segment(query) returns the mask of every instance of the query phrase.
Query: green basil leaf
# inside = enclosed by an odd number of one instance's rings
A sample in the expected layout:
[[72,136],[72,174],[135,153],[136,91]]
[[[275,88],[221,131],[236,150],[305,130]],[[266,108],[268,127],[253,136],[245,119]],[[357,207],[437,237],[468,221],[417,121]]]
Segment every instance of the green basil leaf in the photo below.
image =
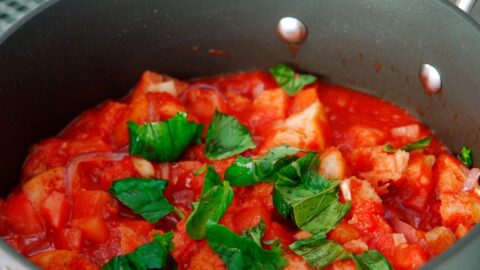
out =
[[[432,137],[426,137],[419,140],[401,147],[400,150],[402,150],[408,152],[415,150],[422,149],[423,149],[429,146],[430,142],[431,144]],[[383,146],[383,151],[391,153],[394,152],[396,152],[398,149],[389,144]]]
[[247,230],[243,231],[242,234],[243,237],[248,239],[252,239],[258,246],[262,247],[261,243],[261,239],[263,236],[265,232],[266,227],[264,221],[262,220],[254,227],[252,227]]
[[238,235],[224,226],[209,221],[206,230],[206,237],[209,245],[215,253],[219,255],[230,270],[259,269],[282,269],[288,264],[287,260],[277,253],[273,251],[266,250],[260,247],[256,241]]
[[423,149],[429,146],[430,143],[432,139],[432,137],[426,137],[419,140],[404,146],[400,148],[400,149],[408,152],[419,149]]
[[148,221],[151,222],[156,222],[169,213],[173,211],[173,207],[164,196],[163,191],[167,185],[168,181],[157,179],[131,178],[123,178],[113,182],[112,186],[109,191],[119,199],[124,204],[130,208],[135,213],[140,215]]
[[240,124],[235,117],[216,111],[208,129],[206,137],[205,154],[209,160],[218,160],[227,158],[243,152],[248,149],[252,149],[256,147],[247,128]]
[[383,146],[383,151],[390,153],[393,153],[397,151],[397,149],[391,145],[389,144],[387,144]]
[[465,146],[461,149],[461,153],[457,155],[457,157],[463,164],[469,168],[472,168],[473,164],[473,157],[471,149]]
[[326,239],[325,234],[317,234],[312,237],[294,242],[289,247],[292,251],[298,255],[302,256],[310,266],[315,268],[317,267],[321,269],[335,261],[337,259],[341,259],[346,258],[348,254],[346,250],[340,245],[330,240]]
[[103,270],[107,270],[146,269],[144,270],[153,269],[164,269],[169,261],[169,251],[173,250],[173,245],[172,241],[174,233],[170,232],[163,235],[154,235],[154,241],[141,246],[134,251],[128,254],[112,258],[109,262],[102,267]]
[[261,241],[265,244],[271,246],[271,247],[270,251],[274,252],[280,255],[284,253],[282,246],[281,247],[281,242],[279,238],[276,238],[271,240],[267,240]]
[[203,129],[203,125],[187,121],[187,117],[186,113],[177,113],[174,117],[162,122],[153,122],[140,125],[130,121],[127,123],[129,131],[130,141],[129,152],[131,155],[140,156],[148,160],[160,162],[175,161],[179,159],[189,145],[200,142],[201,136]]
[[233,199],[234,193],[230,186],[228,181],[221,181],[213,166],[210,165],[206,174],[204,184],[204,188],[200,200],[194,205],[194,210],[187,220],[187,233],[191,238],[199,240],[205,238],[205,231],[208,221],[218,222],[224,214],[231,203]]
[[312,83],[316,81],[317,78],[315,76],[307,74],[296,74],[295,71],[286,65],[280,64],[271,68],[270,67],[270,72],[276,81],[279,85],[285,92],[291,96],[295,95],[299,91],[305,86]]
[[232,186],[246,186],[255,184],[261,181],[264,182],[268,182],[267,180],[273,173],[275,169],[275,165],[284,158],[295,154],[299,152],[298,148],[287,146],[281,146],[273,148],[262,157],[258,158],[254,158],[238,156],[234,163],[225,171],[225,179],[229,181]]
[[393,270],[393,268],[389,262],[381,253],[376,250],[368,250],[361,253],[363,254],[357,255],[353,254],[352,257],[354,261],[357,266],[358,270]]
[[275,179],[273,199],[274,205],[279,213],[286,218],[291,217],[296,225],[300,228],[313,234],[324,233],[328,233],[346,214],[351,208],[350,203],[342,204],[338,201],[338,189],[339,181],[328,181],[318,174],[317,170],[319,165],[318,154],[310,153],[308,155],[300,159],[294,161],[290,164],[276,172]]
[[199,175],[203,174],[206,170],[208,166],[207,164],[203,164],[201,167],[193,172],[194,175]]

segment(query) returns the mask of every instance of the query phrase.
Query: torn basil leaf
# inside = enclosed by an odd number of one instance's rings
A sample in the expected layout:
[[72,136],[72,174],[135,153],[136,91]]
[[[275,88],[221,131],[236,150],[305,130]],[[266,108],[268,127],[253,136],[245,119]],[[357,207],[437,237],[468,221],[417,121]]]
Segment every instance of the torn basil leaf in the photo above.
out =
[[354,261],[356,265],[358,270],[393,270],[393,268],[389,262],[381,253],[376,250],[368,250],[363,252],[363,253],[359,255],[353,254],[351,256]]
[[271,68],[270,67],[270,72],[275,79],[278,84],[288,95],[293,96],[304,87],[309,84],[315,82],[317,78],[315,76],[307,74],[298,74],[292,69],[286,65],[280,64]]
[[153,235],[154,241],[141,246],[134,251],[128,254],[112,258],[109,262],[101,268],[104,270],[146,269],[165,269],[170,260],[169,251],[173,250],[173,245],[172,241],[174,233],[170,232],[162,235],[158,234]]
[[457,157],[463,164],[469,168],[472,168],[473,164],[473,157],[471,149],[465,146],[461,149],[461,153],[457,155]]
[[158,179],[130,178],[123,178],[113,182],[112,187],[108,190],[124,204],[130,208],[135,213],[140,215],[148,221],[151,222],[156,222],[169,213],[173,211],[173,207],[164,196],[163,191],[166,187],[169,181]]
[[338,192],[339,181],[328,181],[318,174],[317,170],[319,165],[318,154],[314,153],[310,153],[304,157],[294,161],[292,163],[276,172],[275,179],[273,199],[274,205],[277,210],[283,217],[287,218],[291,217],[294,223],[301,229],[313,234],[328,233],[346,214],[350,209],[352,205],[348,202],[343,204],[338,201]]
[[264,156],[257,158],[246,157],[238,156],[234,163],[225,171],[225,179],[229,181],[232,186],[244,186],[253,185],[259,182],[266,182],[273,173],[275,169],[275,165],[282,159],[300,152],[298,148],[287,146],[278,146],[268,151]]
[[213,166],[210,165],[205,176],[204,187],[199,201],[194,204],[194,210],[187,220],[187,234],[193,239],[199,240],[205,238],[205,229],[208,221],[218,222],[224,214],[231,203],[233,199],[234,193],[230,186],[228,181],[221,181],[220,177],[216,172]]
[[265,232],[266,227],[264,221],[262,220],[254,227],[252,227],[247,230],[242,232],[242,235],[244,238],[251,239],[259,246],[262,247],[261,243],[261,239],[263,236]]
[[326,239],[326,234],[320,233],[322,234],[317,234],[309,238],[297,241],[291,244],[289,247],[292,251],[298,255],[302,256],[311,267],[321,269],[326,266],[330,264],[336,260],[346,258],[348,254],[346,250],[340,245],[333,241]]
[[[426,137],[419,140],[401,147],[401,148],[398,149],[408,152],[415,150],[422,149],[423,149],[429,146],[431,142],[432,138],[433,137]],[[383,150],[386,152],[394,152],[398,150],[396,148],[389,144],[383,146]]]
[[174,161],[178,160],[187,148],[194,143],[199,143],[203,129],[203,125],[187,121],[187,113],[177,113],[174,117],[162,122],[151,122],[140,125],[130,121],[127,124],[129,131],[130,140],[129,153],[135,156],[140,156],[148,160],[159,162]]
[[240,124],[235,117],[216,111],[208,129],[206,137],[205,154],[209,160],[221,160],[241,153],[249,149],[254,149],[256,146],[253,141],[250,133],[247,128]]
[[206,238],[211,249],[218,255],[219,255],[226,265],[228,269],[244,270],[255,269],[261,270],[266,269],[283,269],[288,263],[286,259],[276,252],[263,249],[255,240],[243,237],[231,231],[224,226],[209,221],[206,230]]
[[201,167],[193,172],[194,175],[200,175],[204,173],[207,169],[208,165],[207,164],[203,164]]

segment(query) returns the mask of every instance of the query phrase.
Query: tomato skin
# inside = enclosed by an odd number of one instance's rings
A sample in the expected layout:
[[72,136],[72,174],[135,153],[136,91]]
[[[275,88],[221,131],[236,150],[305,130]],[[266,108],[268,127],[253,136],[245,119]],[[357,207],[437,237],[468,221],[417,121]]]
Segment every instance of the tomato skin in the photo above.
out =
[[11,231],[19,235],[24,236],[36,236],[41,235],[45,233],[45,228],[44,223],[40,216],[36,213],[32,205],[24,193],[15,194],[10,196],[9,197],[6,202],[5,212],[5,216],[7,220],[7,223]]
[[72,212],[72,216],[71,225],[80,228],[83,232],[85,238],[98,243],[105,243],[108,239],[109,233],[109,229],[105,221],[105,220],[113,218],[118,215],[118,205],[112,195],[104,191],[95,190],[93,191],[81,191],[76,194]]
[[134,251],[137,248],[142,245],[146,243],[145,239],[146,239],[145,235],[142,235],[138,233],[131,228],[127,226],[123,225],[121,225],[117,228],[120,234],[120,250],[121,254],[127,254]]
[[314,87],[310,87],[308,88],[303,90],[299,92],[295,95],[292,103],[287,114],[290,115],[301,112],[310,106],[318,100],[317,89]]
[[109,143],[111,139],[111,134],[115,124],[126,109],[127,105],[122,103],[111,101],[107,101],[98,107],[92,110],[84,112],[67,127],[60,135],[63,138],[68,139],[79,138],[79,139],[100,137],[105,142]]
[[89,240],[93,241],[97,243],[103,243],[107,241],[109,236],[109,228],[105,222],[102,218],[93,216],[94,217],[87,217],[75,219],[71,222],[72,226],[79,227],[82,231],[84,236]]
[[253,204],[248,207],[243,208],[239,207],[239,210],[234,211],[233,218],[233,222],[235,227],[234,232],[240,233],[243,231],[255,226],[262,221],[266,224],[266,231],[270,230],[271,226],[271,213],[263,205],[259,204]]
[[57,249],[64,249],[68,250],[79,251],[81,250],[83,245],[83,241],[82,230],[78,228],[74,227],[70,227],[72,228],[65,228],[60,230],[56,232],[54,241],[56,250]]
[[393,259],[392,257],[391,262],[396,270],[405,270],[418,269],[427,262],[428,258],[427,254],[423,250],[422,248],[416,245],[403,244],[396,247],[395,249]]
[[67,200],[65,194],[54,191],[47,198],[42,205],[41,211],[43,215],[49,224],[56,229],[62,228],[65,225],[68,218],[69,210],[69,205]]
[[104,166],[102,166],[98,169],[100,170],[99,175],[99,189],[108,190],[111,186],[114,181],[123,178],[129,177],[133,177],[137,176],[133,163],[131,158],[126,158],[119,161],[114,162],[110,162]]
[[154,228],[152,224],[146,221],[142,220],[124,220],[120,222],[121,225],[126,226],[130,228],[136,232],[139,233],[146,235],[148,235]]
[[269,230],[266,230],[264,237],[265,240],[270,240],[279,239],[281,243],[283,248],[287,249],[289,245],[296,241],[296,240],[293,236],[293,232],[287,230],[284,226],[277,222],[273,221]]
[[116,217],[118,213],[118,205],[115,200],[113,196],[109,193],[104,191],[96,190],[85,190],[78,192],[75,196],[72,212],[72,219],[74,220],[79,218],[90,217],[98,217],[102,218]]
[[342,244],[346,243],[352,240],[360,239],[360,235],[358,231],[352,226],[347,223],[340,223],[329,233],[328,238]]

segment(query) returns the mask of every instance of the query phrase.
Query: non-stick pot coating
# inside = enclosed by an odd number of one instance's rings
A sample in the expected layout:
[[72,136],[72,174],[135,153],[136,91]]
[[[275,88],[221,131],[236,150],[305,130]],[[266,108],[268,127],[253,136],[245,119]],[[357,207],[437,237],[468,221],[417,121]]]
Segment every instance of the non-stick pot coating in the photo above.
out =
[[[316,0],[290,1],[286,0],[200,1],[157,0],[131,1],[84,1],[65,0],[48,2],[32,19],[25,19],[0,39],[0,121],[2,128],[0,135],[0,162],[1,192],[4,197],[15,184],[29,145],[55,134],[80,112],[108,98],[117,98],[126,94],[144,69],[151,69],[185,79],[240,70],[263,69],[278,63],[289,63],[300,69],[319,74],[331,81],[356,88],[386,99],[407,109],[436,131],[438,136],[454,150],[469,144],[475,153],[480,153],[480,118],[476,117],[477,102],[480,98],[480,62],[478,56],[480,45],[480,34],[478,25],[447,1],[401,0],[346,0],[338,1]],[[430,269],[477,269],[480,264],[480,233],[477,225],[472,233],[426,267]],[[300,19],[309,27],[309,37],[295,58],[286,45],[278,40],[274,30],[279,18],[293,16]],[[418,70],[422,63],[428,63],[440,69],[443,81],[442,91],[436,95],[426,95],[418,79]],[[212,49],[224,51],[225,55],[220,56],[209,53]],[[0,242],[1,249],[11,252],[4,244]]]

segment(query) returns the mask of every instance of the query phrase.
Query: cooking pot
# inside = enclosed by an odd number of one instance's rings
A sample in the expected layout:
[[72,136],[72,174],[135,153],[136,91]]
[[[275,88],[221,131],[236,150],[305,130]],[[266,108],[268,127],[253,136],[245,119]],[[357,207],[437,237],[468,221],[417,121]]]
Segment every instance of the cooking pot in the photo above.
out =
[[[402,0],[305,0],[299,1],[277,0],[212,0],[204,1],[150,0],[84,1],[65,0],[47,2],[0,37],[0,121],[2,128],[0,135],[0,165],[1,195],[6,196],[15,184],[29,145],[55,134],[80,112],[108,98],[123,97],[135,83],[143,70],[150,69],[184,79],[240,70],[264,69],[279,63],[288,63],[300,70],[316,73],[326,80],[366,92],[393,102],[421,119],[453,150],[467,144],[476,153],[480,153],[480,119],[476,111],[480,97],[480,27],[474,20],[448,1]],[[424,269],[478,269],[480,265],[480,227],[476,226],[471,233],[447,251],[427,264]],[[308,27],[308,35],[304,43],[292,46],[282,42],[275,31],[278,21],[288,15],[299,19]],[[0,269],[27,269],[35,267],[0,240]],[[419,69],[425,63],[438,70],[442,85],[439,93],[426,92],[419,78]]]

